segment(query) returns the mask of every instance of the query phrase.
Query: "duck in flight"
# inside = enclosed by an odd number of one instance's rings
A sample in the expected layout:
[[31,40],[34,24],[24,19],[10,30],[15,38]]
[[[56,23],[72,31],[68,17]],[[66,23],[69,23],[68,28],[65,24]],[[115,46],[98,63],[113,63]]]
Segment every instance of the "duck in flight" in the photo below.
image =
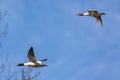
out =
[[16,65],[19,66],[23,66],[36,67],[43,67],[48,65],[46,65],[41,63],[47,60],[47,58],[45,59],[40,60],[36,60],[36,57],[34,55],[33,47],[31,47],[28,52],[28,56],[27,54],[29,61],[30,62],[24,63],[20,63]]
[[76,15],[79,16],[88,16],[95,17],[98,22],[100,26],[101,28],[103,24],[102,21],[101,16],[104,15],[105,15],[105,13],[96,11],[96,10],[89,9],[86,13],[80,13]]

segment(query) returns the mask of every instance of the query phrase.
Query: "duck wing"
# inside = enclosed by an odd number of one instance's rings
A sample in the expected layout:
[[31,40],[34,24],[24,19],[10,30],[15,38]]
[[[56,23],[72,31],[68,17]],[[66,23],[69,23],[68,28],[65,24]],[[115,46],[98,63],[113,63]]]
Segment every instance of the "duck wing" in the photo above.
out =
[[88,10],[89,16],[92,16],[93,17],[95,12],[93,11],[95,10]]
[[97,19],[97,20],[99,24],[101,28],[103,24],[102,21],[101,16],[100,15]]
[[28,52],[28,58],[30,62],[36,62],[36,57],[34,55],[33,47],[31,47]]
[[98,11],[92,10],[88,10],[89,16],[96,17],[98,17],[99,16]]

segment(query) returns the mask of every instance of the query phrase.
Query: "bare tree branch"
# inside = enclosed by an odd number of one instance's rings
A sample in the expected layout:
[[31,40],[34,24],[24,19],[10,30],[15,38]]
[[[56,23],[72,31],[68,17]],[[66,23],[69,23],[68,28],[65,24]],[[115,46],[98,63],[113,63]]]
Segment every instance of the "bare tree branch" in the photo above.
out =
[[3,32],[0,33],[0,37],[2,37],[6,36],[8,32],[7,31],[8,27],[8,23],[6,23],[5,28],[3,31]]
[[40,72],[36,72],[36,74],[31,78],[33,79],[37,78],[40,74]]
[[26,71],[23,67],[21,75],[21,80],[32,80],[37,79],[37,78],[40,74],[40,72],[36,72],[33,76],[32,74],[32,70],[33,72],[32,68],[27,68]]
[[2,73],[5,69],[5,67],[3,63],[0,67],[0,73]]

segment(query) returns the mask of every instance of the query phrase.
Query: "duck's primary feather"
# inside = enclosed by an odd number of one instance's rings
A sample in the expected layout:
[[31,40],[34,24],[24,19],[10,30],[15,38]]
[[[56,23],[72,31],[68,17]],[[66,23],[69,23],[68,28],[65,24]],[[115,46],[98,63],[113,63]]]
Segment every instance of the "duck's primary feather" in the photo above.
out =
[[28,52],[28,58],[30,62],[36,62],[36,57],[34,55],[33,47],[31,47]]

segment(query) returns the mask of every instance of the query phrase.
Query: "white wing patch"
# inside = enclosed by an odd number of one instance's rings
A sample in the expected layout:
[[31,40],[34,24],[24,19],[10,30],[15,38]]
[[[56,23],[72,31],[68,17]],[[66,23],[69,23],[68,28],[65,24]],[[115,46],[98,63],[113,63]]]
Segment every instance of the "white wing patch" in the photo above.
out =
[[42,61],[37,61],[37,63],[42,64]]
[[87,12],[83,14],[85,16],[89,16],[89,13]]

